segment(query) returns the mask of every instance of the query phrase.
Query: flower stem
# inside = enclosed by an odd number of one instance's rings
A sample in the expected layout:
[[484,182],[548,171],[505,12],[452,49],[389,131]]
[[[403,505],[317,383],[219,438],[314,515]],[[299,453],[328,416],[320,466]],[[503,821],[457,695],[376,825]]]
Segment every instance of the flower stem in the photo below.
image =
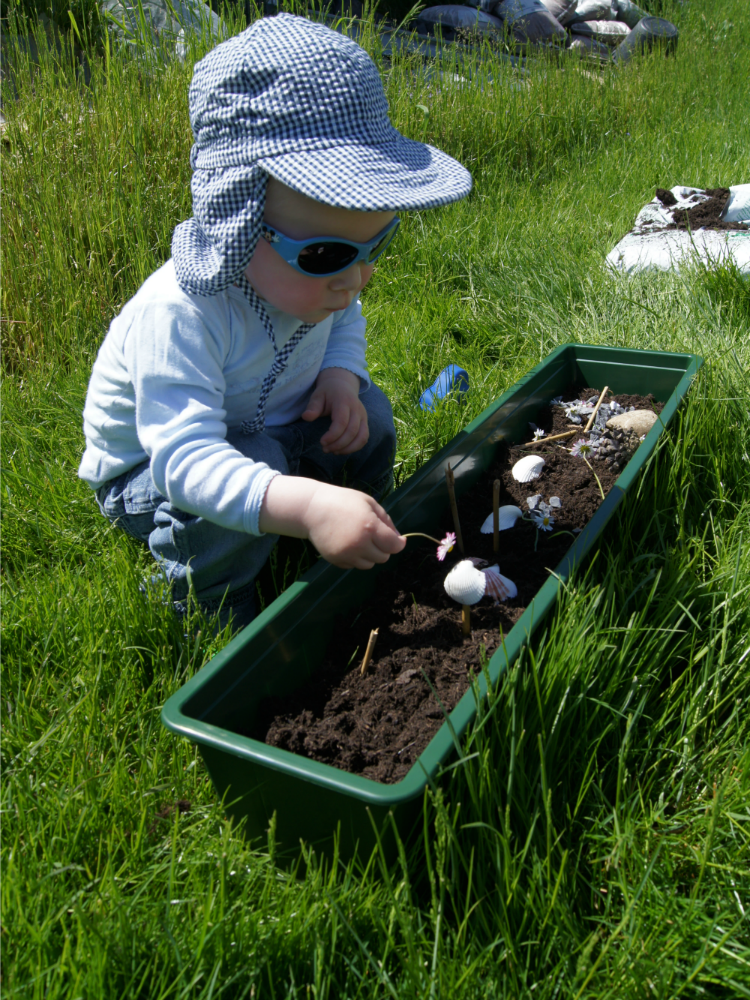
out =
[[597,482],[602,499],[603,500],[605,499],[605,495],[600,480],[587,458],[583,454],[581,456],[584,460],[589,468],[592,472]]
[[438,539],[432,537],[427,534],[419,532],[405,533],[401,537],[407,538],[412,537],[423,537],[433,542],[438,545],[442,544]]
[[577,536],[573,532],[562,529],[555,532],[548,537],[550,541],[556,537],[563,535],[568,535],[576,540]]

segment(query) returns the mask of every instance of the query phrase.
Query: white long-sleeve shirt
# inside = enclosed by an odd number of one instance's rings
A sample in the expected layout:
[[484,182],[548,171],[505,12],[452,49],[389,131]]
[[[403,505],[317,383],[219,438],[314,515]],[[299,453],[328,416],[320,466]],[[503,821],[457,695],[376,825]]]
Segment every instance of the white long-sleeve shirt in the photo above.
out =
[[[256,313],[239,287],[233,286],[215,296],[203,297],[184,292],[178,284],[171,259],[150,276],[111,324],[92,371],[83,416],[86,449],[77,474],[95,489],[149,458],[154,485],[175,507],[231,529],[259,535],[258,518],[267,487],[277,471],[243,456],[226,441],[226,431],[255,416],[262,383],[274,360],[273,346]],[[363,390],[369,386],[365,355],[365,323],[359,300],[312,327],[291,355],[287,368],[278,378],[266,404],[266,426],[286,425],[301,418],[320,370],[332,367],[345,368],[360,377]],[[300,320],[266,305],[280,350],[301,324]]]

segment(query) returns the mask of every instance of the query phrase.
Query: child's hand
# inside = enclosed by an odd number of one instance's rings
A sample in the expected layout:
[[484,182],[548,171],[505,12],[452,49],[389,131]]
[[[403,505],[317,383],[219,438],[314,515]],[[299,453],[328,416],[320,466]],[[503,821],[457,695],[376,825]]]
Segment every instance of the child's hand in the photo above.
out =
[[320,483],[321,488],[311,497],[306,517],[310,540],[326,560],[341,568],[370,569],[376,563],[385,563],[391,554],[401,551],[405,546],[406,540],[400,536],[388,514],[374,499],[361,492]]
[[385,563],[391,554],[402,551],[407,541],[399,534],[385,510],[372,498],[361,492],[300,477],[277,476],[269,485],[261,512],[259,524],[262,531],[308,538],[326,560],[341,568],[371,569],[375,563]]
[[369,432],[366,410],[359,399],[360,378],[353,373],[341,368],[328,368],[320,372],[316,381],[316,387],[302,416],[305,421],[312,421],[322,416],[331,416],[331,426],[320,440],[324,452],[340,455],[349,455],[359,450],[368,442]]

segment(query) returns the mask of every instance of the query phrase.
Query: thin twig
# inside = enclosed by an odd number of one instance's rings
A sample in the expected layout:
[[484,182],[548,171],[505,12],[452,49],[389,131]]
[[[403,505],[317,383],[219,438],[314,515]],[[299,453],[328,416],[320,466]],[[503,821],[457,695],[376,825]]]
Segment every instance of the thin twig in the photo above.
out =
[[465,557],[465,552],[459,518],[455,493],[455,480],[453,471],[448,463],[445,472],[446,482],[456,535],[457,543],[461,555]]
[[566,438],[577,433],[582,433],[579,427],[565,432],[548,437],[540,438],[529,443],[529,445],[537,445]]
[[591,415],[583,433],[588,433],[592,427],[597,413],[604,399],[605,395],[608,391],[610,387],[605,386]]
[[360,670],[360,675],[364,676],[368,668],[375,646],[379,632],[379,629],[375,629],[371,631],[367,647]]
[[471,635],[471,609],[470,605],[463,604],[462,607],[462,631],[464,635],[469,636]]
[[496,479],[493,484],[493,550],[496,555],[499,551],[499,504],[500,480]]

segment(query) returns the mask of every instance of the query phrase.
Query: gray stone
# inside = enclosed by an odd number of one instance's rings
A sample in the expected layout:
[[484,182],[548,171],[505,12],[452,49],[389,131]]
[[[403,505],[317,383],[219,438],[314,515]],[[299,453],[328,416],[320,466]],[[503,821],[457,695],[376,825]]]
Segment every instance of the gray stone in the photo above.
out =
[[416,669],[405,669],[395,678],[395,683],[399,685],[405,685],[410,683],[411,679],[420,672]]
[[193,33],[199,38],[205,35],[215,44],[228,38],[229,34],[224,22],[203,0],[141,0],[140,4],[134,0],[100,0],[100,10],[112,34],[117,40],[146,55],[157,52],[168,58],[174,55],[183,62],[187,51],[187,35]]
[[633,410],[611,418],[607,422],[607,426],[610,430],[617,431],[632,431],[640,437],[648,433],[656,422],[657,418],[657,414],[652,411],[646,410]]

